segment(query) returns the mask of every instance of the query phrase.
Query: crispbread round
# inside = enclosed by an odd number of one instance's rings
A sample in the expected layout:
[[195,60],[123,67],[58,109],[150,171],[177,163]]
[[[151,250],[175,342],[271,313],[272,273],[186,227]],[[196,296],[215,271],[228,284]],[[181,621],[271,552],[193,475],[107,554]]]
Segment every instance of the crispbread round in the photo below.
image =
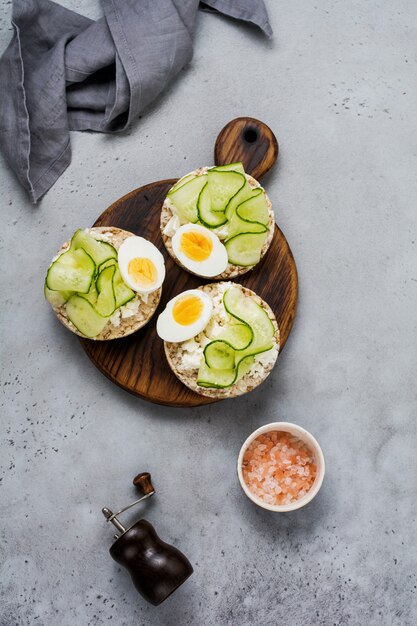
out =
[[[265,367],[262,374],[250,371],[232,386],[224,389],[210,388],[201,387],[197,385],[197,381],[198,369],[190,370],[184,370],[181,368],[182,362],[182,358],[184,351],[181,343],[174,343],[164,342],[165,353],[169,364],[173,372],[182,383],[193,391],[201,395],[217,399],[223,399],[235,397],[251,391],[263,382],[272,370],[275,364],[276,360]],[[233,283],[233,287],[237,287],[247,296],[249,296],[266,311],[274,326],[276,344],[279,352],[280,338],[278,325],[274,313],[267,303],[263,300],[253,291],[237,283]],[[205,285],[199,287],[199,289],[212,296],[219,292],[219,286],[221,283],[216,282]]]
[[[178,265],[190,273],[197,275],[193,272],[181,264],[181,263],[175,255],[172,248],[172,237],[164,234],[164,229],[173,215],[168,198],[166,198],[162,206],[160,223],[162,239],[169,254]],[[240,276],[252,270],[255,266],[237,266],[229,263],[226,269],[222,274],[210,278],[213,280],[226,280]],[[268,231],[268,236],[262,248],[261,253],[260,260],[264,257],[272,241],[275,227],[275,220],[271,201],[264,190],[269,214]],[[250,175],[245,174],[249,185],[253,188],[259,187],[260,183]],[[208,171],[209,167],[203,167],[189,173],[196,175],[203,175]]]
[[[120,321],[119,326],[114,326],[109,319],[106,325],[99,335],[93,338],[87,338],[96,341],[110,340],[123,337],[132,334],[144,326],[152,317],[159,303],[162,291],[162,287],[148,295],[148,299],[147,303],[143,302],[137,294],[132,302],[139,301],[139,306],[137,311],[134,315],[124,318],[120,316]],[[94,227],[89,229],[85,229],[85,232],[105,235],[102,240],[111,243],[117,251],[124,240],[134,235],[130,232],[114,227]],[[71,322],[67,317],[65,304],[57,308],[52,307],[59,321],[70,330],[81,337],[86,338]],[[69,249],[70,243],[69,241],[63,244],[54,260],[63,253]]]

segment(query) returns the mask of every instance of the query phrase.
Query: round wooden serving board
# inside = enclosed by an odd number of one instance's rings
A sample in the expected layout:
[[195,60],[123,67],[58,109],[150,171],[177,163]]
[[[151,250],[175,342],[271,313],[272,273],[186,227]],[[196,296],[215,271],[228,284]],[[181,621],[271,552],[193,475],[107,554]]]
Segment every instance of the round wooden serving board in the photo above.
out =
[[[122,339],[107,341],[80,340],[89,357],[102,373],[125,390],[155,403],[180,407],[192,407],[210,403],[216,400],[196,394],[180,383],[169,367],[164,352],[163,341],[156,335],[155,324],[156,318],[172,297],[187,289],[195,288],[205,282],[213,282],[192,275],[180,268],[167,253],[160,234],[160,210],[168,191],[177,179],[170,179],[149,184],[135,190],[116,201],[99,217],[93,226],[114,226],[130,231],[152,241],[165,256],[166,272],[161,301],[155,316],[145,327],[133,334]],[[297,271],[290,248],[281,230],[276,226],[273,241],[262,262],[252,271],[239,278],[237,282],[253,290],[271,306],[279,323],[282,350],[290,333],[294,321],[297,298]],[[217,165],[241,161],[248,173],[259,179],[272,167],[278,157],[278,144],[272,131],[263,123],[252,118],[237,118],[225,126],[218,136],[215,146],[215,161]],[[202,163],[195,167],[210,164]]]

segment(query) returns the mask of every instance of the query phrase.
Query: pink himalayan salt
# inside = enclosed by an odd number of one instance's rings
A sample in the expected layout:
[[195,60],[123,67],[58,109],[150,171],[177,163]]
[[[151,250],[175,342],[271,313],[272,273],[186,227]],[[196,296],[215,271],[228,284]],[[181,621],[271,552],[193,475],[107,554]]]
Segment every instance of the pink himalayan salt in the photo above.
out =
[[287,432],[277,431],[272,431],[260,435],[251,442],[244,454],[242,467],[243,477],[250,491],[264,502],[273,505],[280,505],[293,503],[301,498],[309,491],[316,477],[316,467],[313,454],[304,442]]

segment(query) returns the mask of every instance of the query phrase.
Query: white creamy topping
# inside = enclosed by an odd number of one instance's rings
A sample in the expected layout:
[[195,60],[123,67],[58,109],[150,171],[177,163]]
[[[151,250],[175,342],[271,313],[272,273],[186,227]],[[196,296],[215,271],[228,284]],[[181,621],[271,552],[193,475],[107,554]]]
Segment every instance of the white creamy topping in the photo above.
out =
[[135,316],[137,313],[140,303],[140,299],[141,298],[137,297],[136,298],[122,306],[120,309],[121,311],[121,315],[122,319],[124,319]]
[[120,326],[121,317],[120,310],[121,309],[117,309],[114,314],[110,317],[110,320],[109,320],[112,325],[112,326],[116,328]]
[[182,368],[185,370],[191,370],[198,369],[200,365],[201,357],[201,351],[196,349],[194,352],[189,353],[185,353],[182,358]]
[[110,234],[101,233],[87,228],[88,229],[84,229],[84,232],[91,236],[98,241],[105,241],[111,243],[112,243],[112,235]]
[[178,216],[174,212],[174,214],[168,222],[163,231],[163,234],[169,237],[172,237],[180,226],[180,220]]
[[226,222],[226,224],[220,227],[213,229],[210,230],[213,232],[217,235],[220,240],[225,240],[226,238],[227,240],[229,228],[228,230],[228,225]]
[[136,315],[139,309],[142,300],[143,301],[148,300],[148,296],[140,296],[138,293],[135,298],[119,308],[115,312],[109,319],[109,320],[113,327],[119,327],[122,319],[126,319],[132,317]]

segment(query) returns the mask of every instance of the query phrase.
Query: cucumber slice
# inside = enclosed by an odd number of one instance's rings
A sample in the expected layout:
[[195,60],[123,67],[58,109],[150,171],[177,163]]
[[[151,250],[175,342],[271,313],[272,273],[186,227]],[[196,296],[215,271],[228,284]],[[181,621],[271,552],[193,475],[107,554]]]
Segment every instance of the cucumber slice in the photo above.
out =
[[245,175],[245,173],[243,165],[241,162],[235,162],[237,163],[225,164],[227,165],[217,166],[209,169],[212,171],[221,171],[219,172],[228,171],[235,171],[244,175]]
[[207,176],[204,175],[194,177],[169,195],[170,200],[174,206],[181,223],[195,223],[198,219],[197,204],[201,190],[207,182]]
[[118,308],[135,298],[135,292],[126,285],[123,280],[118,265],[113,277],[113,287],[116,303],[116,308]]
[[225,388],[233,385],[236,379],[236,368],[223,370],[212,368],[208,366],[204,359],[203,359],[199,369],[197,383],[200,387],[213,388]]
[[235,351],[231,345],[222,340],[215,340],[207,345],[204,350],[204,357],[208,367],[221,370],[233,370],[235,366]]
[[93,338],[100,334],[107,323],[108,319],[101,316],[97,313],[90,302],[84,297],[74,294],[68,301],[66,305],[66,312],[69,319],[77,329],[80,332],[86,337]]
[[96,303],[98,298],[98,294],[95,281],[93,281],[90,288],[89,292],[85,294],[75,294],[80,296],[88,300],[93,306],[94,307]]
[[113,287],[116,303],[116,309],[123,305],[132,300],[136,295],[134,291],[124,282],[116,259],[111,259],[106,261],[99,266],[99,272],[109,267],[114,266],[115,268],[115,272],[113,276]]
[[101,271],[95,283],[93,283],[88,293],[82,296],[91,304],[97,314],[103,317],[110,317],[116,308],[116,303],[113,286],[113,277],[117,267],[113,264]]
[[250,371],[251,368],[255,361],[255,359],[253,355],[247,355],[249,356],[242,357],[238,364],[237,369],[236,381],[237,381]]
[[258,222],[247,221],[240,218],[236,211],[232,216],[228,224],[228,240],[240,234],[245,233],[264,233],[266,230],[266,226]]
[[199,221],[205,226],[209,228],[216,228],[226,223],[227,219],[224,213],[212,211],[211,204],[211,199],[208,182],[203,188],[200,193],[197,206]]
[[251,328],[247,323],[243,322],[234,323],[234,321],[227,325],[224,331],[219,338],[225,341],[229,344],[236,350],[242,350],[248,347],[251,343],[253,339],[253,332]]
[[112,245],[106,242],[97,240],[82,229],[78,229],[74,234],[71,240],[71,244],[70,249],[72,250],[83,249],[93,260],[98,267],[100,265],[105,261],[112,258],[117,258],[117,251]]
[[97,274],[98,274],[108,267],[115,266],[117,269],[118,267],[118,263],[116,258],[112,258],[106,260],[99,265],[97,269]]
[[250,198],[240,204],[236,208],[236,213],[240,219],[246,222],[253,223],[253,222],[262,224],[266,226],[269,221],[269,213],[264,190],[261,188],[256,188],[251,195]]
[[249,198],[245,200],[236,207],[230,218],[229,225],[228,241],[232,242],[238,235],[252,233],[257,233],[261,236],[252,238],[236,240],[231,244],[229,249],[226,241],[226,246],[229,260],[232,264],[247,266],[254,265],[259,262],[261,249],[266,240],[267,226],[269,219],[269,214],[264,192],[262,188],[256,188],[251,191]]
[[48,270],[46,278],[46,285],[50,290],[57,291],[73,291],[83,293],[88,293],[95,273],[96,266],[93,260],[89,254],[80,248],[75,250],[71,249],[61,255],[53,262]]
[[241,266],[254,266],[259,262],[262,248],[266,240],[268,231],[264,226],[264,232],[256,233],[241,233],[229,239],[224,243],[227,250],[229,262],[234,265]]
[[208,179],[208,185],[210,194],[212,211],[217,212],[217,211],[224,212],[231,198],[234,197],[245,184],[246,180],[245,176],[239,172],[231,171],[219,171],[216,169],[208,171],[207,175]]
[[248,356],[241,360],[236,368],[223,370],[219,369],[211,368],[203,361],[200,367],[198,375],[197,384],[202,387],[209,388],[216,388],[220,389],[230,387],[247,373],[250,369],[254,362],[254,357]]
[[238,205],[249,199],[254,193],[255,189],[251,188],[248,182],[245,177],[245,183],[242,187],[229,201],[225,209],[226,217],[230,220],[236,209]]
[[102,270],[97,279],[96,284],[98,295],[97,300],[94,307],[98,314],[104,317],[108,317],[112,315],[116,308],[116,301],[113,286],[113,279],[116,269],[117,268],[113,265]]
[[248,347],[251,343],[253,339],[253,332],[250,326],[246,323],[240,321],[236,322],[237,318],[233,317],[231,322],[225,326],[223,331],[216,340],[220,340],[226,343],[235,350],[242,350]]
[[182,186],[187,182],[188,182],[192,179],[195,178],[196,175],[192,173],[186,175],[179,179],[175,185],[170,189],[167,195],[170,196]]
[[[102,315],[111,315],[115,310],[133,299],[136,295],[134,291],[124,283],[117,262],[113,259],[106,262],[101,265],[102,269],[96,282],[97,283],[93,283],[88,294],[83,295],[93,306],[95,308],[96,312]],[[98,285],[99,279],[100,277],[106,269],[110,269],[115,270],[112,279],[112,288],[115,300],[114,308],[110,313],[106,312],[111,308],[111,296],[110,292],[107,296],[101,295],[100,300],[99,301],[100,291],[103,291],[102,287],[97,290],[96,285]],[[104,282],[107,283],[110,276],[107,274],[107,278]],[[109,304],[105,305],[103,301],[109,300]],[[100,285],[103,284],[103,278],[101,278]],[[106,289],[110,289],[109,288],[106,284]],[[97,305],[98,299],[100,304]],[[106,307],[103,310],[102,306]]]
[[56,291],[50,290],[47,286],[45,281],[44,288],[44,293],[46,300],[50,303],[53,308],[58,308],[62,306],[69,298],[74,292],[70,291]]
[[223,301],[225,308],[230,315],[250,326],[253,333],[253,338],[250,344],[243,350],[237,351],[236,356],[237,363],[242,359],[273,348],[275,329],[273,323],[264,309],[251,298],[244,295],[241,290],[235,287],[231,287],[225,293],[223,297]]

